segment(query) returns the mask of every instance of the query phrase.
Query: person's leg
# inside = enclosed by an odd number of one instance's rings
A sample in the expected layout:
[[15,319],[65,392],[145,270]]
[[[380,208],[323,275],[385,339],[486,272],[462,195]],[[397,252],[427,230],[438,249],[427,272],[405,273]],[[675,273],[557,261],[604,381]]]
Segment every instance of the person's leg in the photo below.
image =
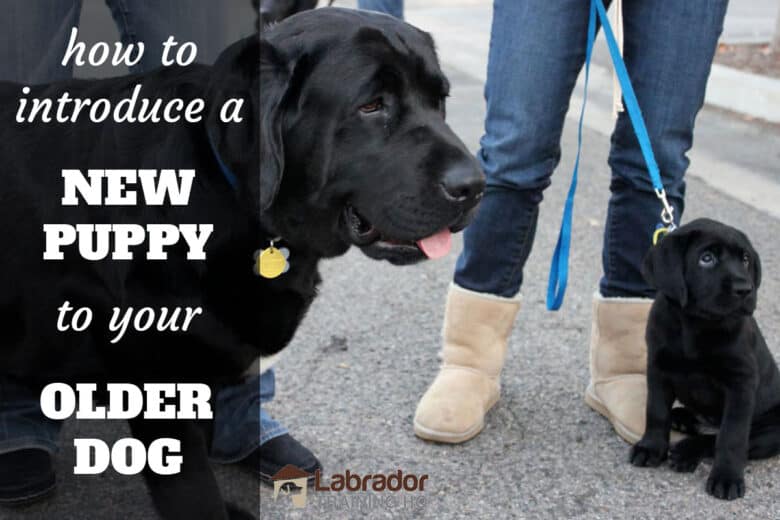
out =
[[[55,481],[52,458],[56,452],[60,423],[46,418],[41,412],[37,393],[20,382],[0,375],[0,505],[17,505],[30,502],[43,497],[54,489]],[[5,2],[3,15],[0,19],[0,80],[32,85],[72,78],[72,63],[62,67],[61,62],[73,27],[78,25],[82,6],[82,0],[65,0],[54,2],[39,0],[14,0]]]
[[[693,0],[682,2],[671,0],[625,0],[624,5],[624,52],[626,65],[642,111],[668,197],[674,208],[678,222],[684,209],[685,182],[683,178],[689,163],[686,154],[692,145],[695,119],[704,101],[705,90],[718,39],[721,34],[728,0]],[[609,163],[612,170],[611,195],[604,237],[603,262],[604,275],[600,283],[601,294],[606,297],[653,297],[653,292],[642,277],[640,270],[643,257],[652,244],[652,236],[660,217],[661,206],[655,195],[637,140],[626,112],[621,112],[612,139]]]
[[242,384],[225,388],[217,394],[214,432],[212,444],[211,456],[213,460],[223,463],[235,463],[245,458],[261,445],[280,435],[287,434],[287,429],[271,417],[262,404],[272,402],[275,394],[275,372],[271,369],[258,376],[252,376]]
[[251,377],[243,384],[223,389],[217,396],[211,455],[212,460],[222,463],[238,463],[260,476],[264,482],[271,482],[274,474],[286,465],[291,464],[312,474],[322,467],[316,457],[289,434],[287,428],[272,418],[262,405],[273,400],[275,393],[275,374],[272,368],[258,376]]
[[[612,171],[611,192],[604,235],[603,270],[599,294],[594,296],[590,365],[591,381],[586,391],[585,401],[610,420],[618,434],[629,442],[637,442],[645,430],[646,380],[646,349],[644,334],[653,292],[641,275],[641,261],[652,244],[652,237],[660,218],[661,206],[655,194],[635,135],[626,111],[619,116],[613,136],[609,162]],[[683,2],[668,0],[625,0],[624,5],[624,52],[626,65],[641,108],[667,193],[678,221],[684,209],[684,174],[688,165],[686,153],[691,147],[695,117],[703,103],[707,79],[725,14],[727,0],[694,0]]]
[[[212,443],[210,455],[213,461],[225,464],[234,463],[246,458],[263,442],[266,428],[262,403],[272,400],[274,395],[273,373],[269,371],[262,376],[254,376],[247,379],[243,384],[227,387],[220,390],[215,400],[215,412]],[[276,433],[276,425],[272,425],[275,434],[285,433],[283,429]]]
[[403,0],[358,0],[358,8],[360,9],[376,11],[390,15],[403,20],[403,14],[404,4]]
[[54,2],[41,0],[10,0],[3,3],[3,14],[0,18],[0,79],[31,85],[72,78],[72,63],[62,67],[61,62],[70,37],[72,28],[78,26],[83,0],[62,0]]
[[156,0],[105,0],[120,31],[122,42],[126,45],[144,41],[146,51],[141,61],[131,72],[147,71],[161,66],[162,44],[172,35],[179,44],[170,56],[175,56],[175,50],[184,42],[194,42],[198,48],[197,62],[210,64],[229,43],[238,39],[239,35],[227,35],[226,6],[221,2],[210,0],[167,0],[163,2]]
[[41,412],[37,393],[22,383],[7,377],[0,377],[0,505],[17,505],[36,500],[48,494],[55,487],[55,477],[51,457],[57,452],[57,441],[61,423],[47,418]]
[[268,369],[260,378],[260,439],[259,444],[261,445],[279,436],[287,433],[287,429],[271,417],[267,410],[263,409],[263,403],[271,402],[275,393],[275,373],[273,369]]
[[588,2],[572,1],[560,2],[495,0],[485,96],[487,107],[485,126],[478,158],[487,178],[485,195],[475,220],[464,232],[464,248],[457,262],[454,281],[458,286],[474,291],[510,298],[517,294],[522,283],[523,268],[532,248],[539,203],[561,156],[560,139],[571,94],[584,61],[588,19]]
[[458,260],[446,306],[441,371],[418,405],[415,421],[415,433],[422,438],[444,442],[463,442],[481,431],[486,411],[498,400],[500,371],[505,358],[506,342],[519,306],[518,294],[522,281],[522,271],[531,249],[543,190],[550,184],[550,177],[560,158],[560,139],[571,93],[584,60],[588,25],[588,3],[577,0],[550,2],[542,0],[531,1],[495,0],[485,96],[487,104],[485,131],[477,157],[487,177],[486,191],[475,221],[464,231],[464,248]]

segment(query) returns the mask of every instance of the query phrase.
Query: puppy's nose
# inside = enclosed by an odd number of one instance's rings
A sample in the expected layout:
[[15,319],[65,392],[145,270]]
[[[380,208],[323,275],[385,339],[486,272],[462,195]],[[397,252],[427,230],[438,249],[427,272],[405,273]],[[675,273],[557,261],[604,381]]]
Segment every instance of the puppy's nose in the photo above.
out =
[[732,293],[736,296],[743,298],[749,295],[753,290],[753,285],[750,281],[744,280],[738,280],[733,283],[732,288]]
[[481,199],[485,186],[485,177],[473,162],[460,162],[449,167],[444,174],[441,185],[447,197],[453,201],[466,206],[473,206]]

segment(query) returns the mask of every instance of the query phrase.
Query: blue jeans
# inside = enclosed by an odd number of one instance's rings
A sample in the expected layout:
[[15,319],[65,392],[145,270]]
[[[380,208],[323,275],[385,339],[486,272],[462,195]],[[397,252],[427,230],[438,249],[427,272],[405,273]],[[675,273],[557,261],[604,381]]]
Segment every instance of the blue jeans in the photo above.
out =
[[[589,4],[587,0],[495,0],[486,88],[487,115],[478,158],[487,176],[486,193],[475,221],[464,231],[464,249],[457,262],[454,282],[466,289],[509,297],[516,295],[522,285],[523,268],[532,247],[540,201],[561,156],[560,139],[569,100],[585,58]],[[684,209],[686,154],[691,147],[695,118],[703,103],[705,88],[727,6],[727,0],[627,0],[623,2],[625,26],[624,56],[646,123],[667,192],[678,220]],[[661,212],[626,111],[619,114],[612,137],[608,163],[611,169],[610,197],[604,235],[600,291],[605,297],[652,296],[653,292],[641,276],[640,267]]]
[[263,403],[271,402],[275,393],[275,375],[272,368],[259,376],[252,377],[242,385],[227,388],[218,393],[211,453],[211,459],[224,463],[236,462],[246,457],[259,446],[274,438],[287,433],[287,429],[275,420],[262,408]]
[[[276,421],[262,408],[262,404],[272,401],[275,391],[274,370],[269,370],[258,376],[250,377],[242,384],[226,388],[219,392],[216,399],[211,458],[217,462],[230,463],[243,459],[260,445],[287,432],[286,428]],[[59,431],[62,423],[45,417],[41,412],[37,393],[21,382],[0,376],[0,454],[27,448],[43,449],[51,453],[57,452]]]
[[394,16],[400,19],[403,19],[403,0],[358,0],[358,9],[370,10],[379,12]]
[[[10,0],[4,3],[4,15],[0,19],[0,79],[29,84],[50,82],[72,78],[72,67],[63,67],[60,62],[69,41],[71,27],[79,25],[83,0]],[[162,42],[173,34],[178,42],[193,41],[198,44],[198,61],[208,63],[213,61],[228,43],[223,21],[224,5],[214,0],[106,0],[124,43],[129,44],[144,41],[146,48],[145,56],[131,72],[144,72],[160,66]],[[261,411],[258,425],[259,403],[273,398],[273,372],[251,378],[243,384],[223,390],[216,398],[213,459],[226,462],[241,460],[265,440],[259,438],[258,431],[262,428],[268,438],[285,432]],[[0,454],[27,448],[39,448],[56,452],[61,422],[47,419],[40,410],[39,395],[21,382],[0,376]]]

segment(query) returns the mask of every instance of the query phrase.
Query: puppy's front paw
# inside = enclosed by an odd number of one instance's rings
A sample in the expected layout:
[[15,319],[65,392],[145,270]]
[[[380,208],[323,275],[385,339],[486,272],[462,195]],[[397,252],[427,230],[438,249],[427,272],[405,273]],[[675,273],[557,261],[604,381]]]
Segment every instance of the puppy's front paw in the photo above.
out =
[[669,453],[669,459],[671,468],[675,471],[680,472],[693,472],[698,466],[702,459],[701,451],[697,445],[696,441],[691,438],[682,440],[671,447]]
[[709,494],[717,498],[727,500],[732,500],[743,497],[745,492],[745,483],[742,475],[736,475],[732,473],[713,470],[709,477],[706,485],[706,489]]
[[631,448],[629,459],[632,465],[640,467],[658,467],[667,457],[668,445],[659,443],[645,442],[644,439]]

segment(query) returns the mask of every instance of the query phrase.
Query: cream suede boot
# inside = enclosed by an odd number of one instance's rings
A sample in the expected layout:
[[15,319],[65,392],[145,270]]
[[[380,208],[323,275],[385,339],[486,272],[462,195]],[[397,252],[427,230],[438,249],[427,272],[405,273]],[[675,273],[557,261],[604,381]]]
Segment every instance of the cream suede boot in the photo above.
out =
[[520,306],[519,298],[504,298],[484,293],[474,292],[460,287],[452,283],[447,298],[443,330],[442,366],[437,376],[418,404],[414,420],[414,433],[423,439],[448,443],[458,443],[466,441],[477,435],[484,428],[484,415],[498,401],[500,392],[500,373],[504,363],[508,337]]
[[590,369],[591,381],[586,391],[585,400],[589,406],[607,418],[621,437],[631,443],[637,443],[645,431],[647,389],[646,378],[647,354],[645,332],[649,311],[653,300],[642,298],[605,298],[596,292],[593,299],[593,312],[590,351]]

